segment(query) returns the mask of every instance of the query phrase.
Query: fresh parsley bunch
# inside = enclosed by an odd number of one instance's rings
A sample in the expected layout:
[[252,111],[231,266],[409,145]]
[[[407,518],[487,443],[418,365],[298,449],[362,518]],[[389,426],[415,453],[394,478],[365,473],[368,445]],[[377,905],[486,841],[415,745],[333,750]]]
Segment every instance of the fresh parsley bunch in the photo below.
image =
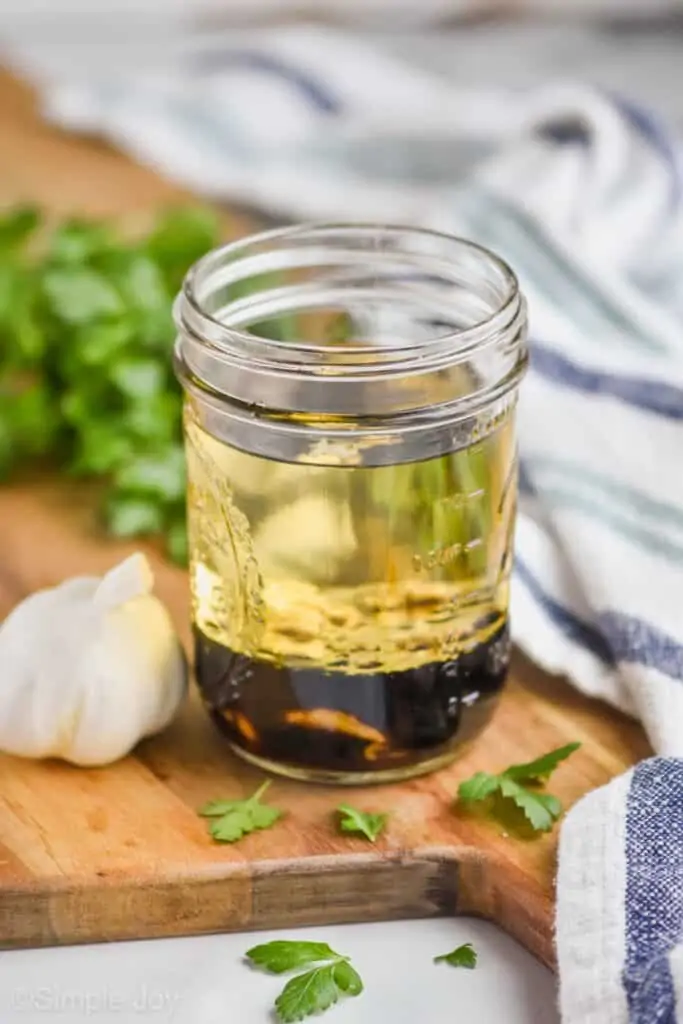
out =
[[173,299],[189,266],[218,242],[218,223],[213,213],[203,208],[181,208],[164,211],[149,234],[133,240],[122,238],[109,223],[71,218],[49,229],[39,209],[22,205],[0,216],[0,480],[41,459],[73,476],[102,478],[105,482],[102,512],[108,532],[119,536],[162,535],[169,555],[181,563],[186,559],[185,504],[185,468],[181,429],[181,394],[172,370],[172,348],[175,334],[171,313]]

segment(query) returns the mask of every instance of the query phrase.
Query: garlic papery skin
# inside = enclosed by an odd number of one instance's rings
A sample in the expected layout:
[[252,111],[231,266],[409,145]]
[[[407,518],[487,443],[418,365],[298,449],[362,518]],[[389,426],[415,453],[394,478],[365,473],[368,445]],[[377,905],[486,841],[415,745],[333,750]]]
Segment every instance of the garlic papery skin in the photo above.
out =
[[49,589],[35,593],[18,605],[0,626],[0,750],[27,758],[58,758],[77,765],[100,767],[126,756],[141,739],[163,730],[176,714],[188,688],[188,663],[165,605],[152,593],[155,578],[144,555],[135,553],[102,577],[76,577]]

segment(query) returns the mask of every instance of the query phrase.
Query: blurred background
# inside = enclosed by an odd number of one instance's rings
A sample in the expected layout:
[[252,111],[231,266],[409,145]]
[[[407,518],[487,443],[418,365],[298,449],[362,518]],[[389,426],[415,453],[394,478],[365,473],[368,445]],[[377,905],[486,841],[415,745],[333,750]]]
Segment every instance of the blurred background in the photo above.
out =
[[[0,0],[0,61],[6,70],[34,84],[44,83],[40,106],[47,109],[54,85],[101,76],[163,72],[182,75],[204,68],[221,68],[221,56],[237,47],[249,47],[260,30],[285,31],[293,25],[326,26],[370,44],[378,51],[459,86],[522,89],[565,79],[585,82],[628,96],[671,121],[683,122],[683,0],[299,0],[49,0]],[[16,119],[17,97],[6,80],[0,98],[4,118]]]
[[[172,184],[203,190],[238,205],[262,204],[263,188],[253,197],[227,174],[219,185],[169,159],[162,140],[148,146],[135,138],[135,130],[117,114],[92,114],[92,82],[105,79],[110,93],[124,85],[134,98],[141,76],[167,75],[189,96],[201,73],[226,70],[229,53],[249,48],[262,31],[284,34],[294,25],[326,26],[373,48],[364,69],[379,55],[394,58],[457,87],[522,90],[557,80],[581,81],[627,96],[671,121],[683,122],[683,1],[679,0],[29,0],[0,0],[0,125],[4,149],[0,174],[6,199],[47,197],[61,209],[76,205],[103,212],[122,208],[114,165],[107,191],[94,184],[87,162],[63,172],[60,155],[66,152],[52,139],[50,174],[36,164],[47,151],[36,139],[36,118],[43,117],[79,136],[104,137],[142,162],[154,166]],[[133,208],[150,203],[143,177],[132,176],[140,191],[123,204]],[[278,141],[277,115],[259,129]],[[77,83],[86,83],[85,95],[72,96]],[[281,220],[286,211],[275,203],[275,216]],[[314,57],[317,46],[314,34],[309,47]],[[195,96],[194,116],[203,101]],[[209,104],[224,101],[213,93]],[[255,116],[244,108],[243,119]],[[486,118],[480,110],[472,117]]]
[[[52,169],[53,180],[34,164],[47,150],[28,146],[37,115],[62,125],[75,136],[102,137],[157,170],[171,183],[200,190],[233,204],[263,206],[263,188],[253,197],[222,168],[220,185],[170,159],[163,141],[140,143],[127,115],[92,113],[92,82],[105,79],[110,94],[125,86],[129,107],[142,78],[157,75],[173,79],[195,112],[205,101],[192,92],[200,78],[230,69],[228,54],[262,44],[262,32],[275,33],[275,48],[287,47],[286,34],[295,25],[326,28],[373,47],[367,60],[358,58],[366,72],[380,55],[397,60],[455,87],[522,90],[559,80],[580,81],[627,96],[674,123],[683,121],[683,0],[48,0],[0,0],[0,68],[5,68],[0,89],[0,128],[8,145],[0,169],[7,201],[23,191],[32,198],[47,196],[62,209],[73,202],[99,212],[121,209],[115,176],[107,192],[94,185],[84,163],[63,180],[57,144],[50,151],[57,161]],[[262,115],[256,98],[249,93],[249,110],[243,105],[240,118],[253,122]],[[279,145],[277,114],[258,130]],[[134,208],[150,202],[145,189],[124,204]],[[264,211],[282,219],[286,211],[277,204]],[[214,108],[226,98],[213,91],[207,103]],[[309,50],[314,59],[319,48],[313,34]],[[72,95],[78,82],[86,84],[85,94]],[[33,92],[17,85],[17,79],[31,85]],[[486,119],[478,108],[472,120]],[[301,46],[296,43],[296,61],[301,59]]]
[[[648,251],[645,275],[656,276],[669,216],[669,181],[681,158],[661,125],[683,126],[683,0],[198,0],[0,0],[0,209],[37,203],[42,214],[22,213],[0,228],[0,473],[23,464],[25,457],[56,454],[75,474],[116,476],[106,521],[120,535],[165,531],[182,561],[183,499],[178,404],[168,354],[173,337],[169,306],[186,267],[219,238],[240,236],[269,223],[306,219],[371,219],[466,230],[497,249],[502,218],[479,214],[470,197],[453,197],[457,185],[490,156],[510,205],[533,210],[538,223],[555,231],[568,252],[591,258],[586,281],[623,260],[626,273]],[[202,220],[171,222],[125,257],[133,285],[111,271],[110,238],[63,222],[74,217],[110,218],[119,233],[147,231],[155,211],[173,204],[207,200],[220,212],[219,230]],[[545,103],[552,108],[571,146],[513,145]],[[549,307],[545,284],[525,261],[536,245],[523,239],[510,253],[501,237],[502,252],[520,269],[537,315]],[[166,461],[166,484],[150,494],[146,469],[132,483],[128,465],[141,452]],[[45,255],[19,250],[45,216],[64,228]],[[581,142],[588,123],[600,144],[592,149]],[[51,272],[67,268],[68,295]],[[627,123],[614,131],[613,99]],[[643,153],[642,136],[653,142],[659,157]],[[668,270],[660,273],[656,288],[668,286]],[[92,383],[95,361],[101,367],[98,388]],[[495,160],[508,141],[511,156]],[[88,265],[88,275],[74,274],[74,266]],[[120,372],[124,356],[133,367]]]
[[79,0],[2,0],[0,7],[0,44],[4,61],[23,66],[80,69],[102,67],[103,61],[135,65],[144,53],[147,60],[164,61],[175,55],[204,55],[231,43],[235,32],[296,20],[331,24],[372,36],[389,50],[460,81],[524,84],[567,73],[636,92],[645,100],[676,111],[678,101],[683,35],[683,3],[679,0],[300,0]]

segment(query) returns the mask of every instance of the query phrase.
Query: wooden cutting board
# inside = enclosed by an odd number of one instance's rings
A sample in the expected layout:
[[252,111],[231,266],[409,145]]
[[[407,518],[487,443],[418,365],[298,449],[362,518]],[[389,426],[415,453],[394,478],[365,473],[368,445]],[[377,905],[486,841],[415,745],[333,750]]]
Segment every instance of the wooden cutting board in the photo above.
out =
[[[518,658],[508,690],[489,729],[457,764],[432,776],[397,785],[345,790],[275,780],[268,798],[287,813],[277,826],[230,846],[212,843],[196,811],[206,800],[250,794],[264,777],[235,758],[203,712],[194,693],[173,725],[163,735],[142,743],[132,757],[98,770],[0,757],[0,946],[26,946],[464,913],[482,915],[498,923],[546,963],[552,964],[553,882],[557,834],[524,841],[482,816],[465,814],[452,806],[458,782],[475,771],[501,768],[577,739],[584,747],[557,771],[552,788],[567,806],[647,753],[645,739],[636,725],[549,679]],[[0,616],[26,594],[74,574],[101,573],[137,548],[104,542],[96,533],[89,497],[47,482],[0,490]],[[333,810],[348,798],[365,810],[390,810],[390,825],[376,845],[337,832]],[[159,594],[171,611],[184,642],[189,645],[187,581],[184,573],[168,566],[151,548],[143,548],[154,564]]]
[[[194,691],[176,722],[162,736],[141,744],[134,755],[106,769],[89,770],[0,756],[0,945],[5,948],[462,913],[482,915],[498,923],[546,963],[553,964],[552,927],[556,833],[528,842],[515,837],[487,819],[453,810],[453,797],[459,780],[480,769],[493,770],[578,739],[584,747],[556,773],[552,788],[567,805],[649,753],[638,726],[548,678],[517,657],[509,688],[490,728],[459,763],[435,775],[403,784],[350,792],[275,780],[268,797],[288,813],[276,827],[229,847],[213,844],[195,810],[207,800],[251,793],[263,777],[233,757],[200,708]],[[178,190],[103,146],[66,137],[42,124],[27,90],[0,73],[1,202],[36,199],[55,211],[146,216],[152,207],[180,197]],[[0,618],[30,592],[76,574],[104,572],[136,547],[105,542],[96,532],[90,496],[45,480],[37,484],[0,488]],[[375,845],[337,832],[332,813],[337,803],[350,797],[361,808],[391,810],[390,827]],[[188,594],[185,574],[167,565],[151,548],[143,548],[153,561],[159,594],[166,603],[189,650]],[[247,220],[228,216],[225,229],[234,235],[250,228]]]

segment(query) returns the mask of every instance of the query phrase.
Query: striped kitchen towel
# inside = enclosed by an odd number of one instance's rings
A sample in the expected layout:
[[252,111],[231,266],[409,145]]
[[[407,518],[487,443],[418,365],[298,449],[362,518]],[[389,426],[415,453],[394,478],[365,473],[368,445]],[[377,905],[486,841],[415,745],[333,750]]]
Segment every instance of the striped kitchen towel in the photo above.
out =
[[538,92],[469,91],[408,68],[346,36],[307,27],[240,37],[198,61],[143,73],[106,71],[84,80],[43,76],[46,109],[57,122],[78,130],[103,134],[139,158],[203,193],[256,204],[279,218],[346,218],[414,223],[473,237],[499,251],[517,270],[531,310],[531,369],[521,390],[519,423],[521,486],[512,618],[515,641],[541,666],[641,720],[657,755],[573,807],[561,831],[557,928],[562,1016],[565,1024],[647,1024],[683,1020],[683,760],[683,594],[683,172],[681,144],[649,113],[623,98],[574,83],[552,83]]

